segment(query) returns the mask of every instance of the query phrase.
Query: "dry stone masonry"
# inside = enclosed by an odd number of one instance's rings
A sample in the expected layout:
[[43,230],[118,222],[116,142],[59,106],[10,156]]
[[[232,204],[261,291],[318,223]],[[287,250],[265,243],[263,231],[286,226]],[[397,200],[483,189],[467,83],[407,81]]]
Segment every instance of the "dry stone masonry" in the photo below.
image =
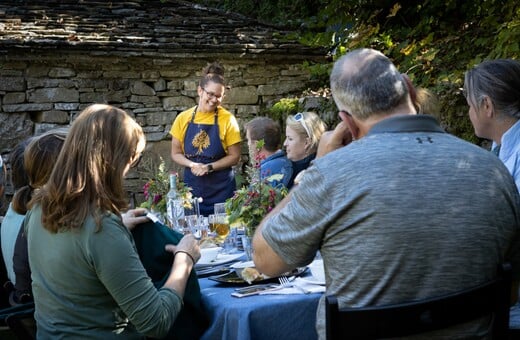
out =
[[[325,63],[325,54],[323,50],[306,47],[285,38],[288,33],[282,29],[261,24],[236,14],[224,12],[182,1],[137,0],[131,1],[50,0],[41,1],[0,1],[0,153],[8,160],[10,150],[21,140],[56,127],[66,127],[82,109],[93,103],[108,103],[122,108],[133,115],[145,131],[148,144],[145,157],[156,159],[160,154],[171,169],[169,129],[177,114],[195,104],[197,100],[197,83],[202,69],[207,63],[217,60],[224,65],[229,86],[223,103],[242,123],[263,111],[281,98],[298,95],[313,84],[311,78],[303,63]],[[144,180],[142,172],[135,172],[128,177],[127,184],[129,191],[140,192]]]

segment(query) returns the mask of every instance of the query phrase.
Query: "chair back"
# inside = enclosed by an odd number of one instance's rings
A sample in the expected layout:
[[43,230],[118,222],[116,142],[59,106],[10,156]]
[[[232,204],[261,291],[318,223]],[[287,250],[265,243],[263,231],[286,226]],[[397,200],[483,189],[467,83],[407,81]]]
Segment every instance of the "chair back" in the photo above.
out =
[[326,335],[328,340],[335,339],[373,339],[389,337],[402,337],[446,328],[488,316],[493,316],[492,331],[493,339],[507,339],[509,326],[509,314],[512,278],[511,277],[511,266],[508,262],[500,266],[497,278],[491,281],[472,288],[441,296],[413,302],[390,305],[358,308],[345,308],[339,309],[337,298],[333,296],[326,296]]
[[18,340],[29,340],[36,339],[36,323],[34,319],[34,302],[28,302],[30,303],[21,304],[0,310],[0,326],[5,327],[6,325]]

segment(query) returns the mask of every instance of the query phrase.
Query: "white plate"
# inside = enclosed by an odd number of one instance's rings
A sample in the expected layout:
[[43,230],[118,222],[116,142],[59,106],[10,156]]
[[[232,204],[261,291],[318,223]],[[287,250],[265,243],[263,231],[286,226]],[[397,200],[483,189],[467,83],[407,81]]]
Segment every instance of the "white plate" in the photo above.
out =
[[309,277],[299,277],[298,279],[306,283],[317,285],[324,285],[327,284],[323,281],[320,281],[315,278],[311,276]]
[[238,262],[231,265],[230,268],[238,269],[242,268],[251,267],[255,267],[255,265],[253,261],[240,261],[242,262]]
[[244,256],[244,253],[238,253],[234,254],[218,254],[216,258],[214,260],[206,262],[202,262],[200,261],[196,263],[195,268],[203,268],[213,266],[221,265],[236,260],[241,257]]

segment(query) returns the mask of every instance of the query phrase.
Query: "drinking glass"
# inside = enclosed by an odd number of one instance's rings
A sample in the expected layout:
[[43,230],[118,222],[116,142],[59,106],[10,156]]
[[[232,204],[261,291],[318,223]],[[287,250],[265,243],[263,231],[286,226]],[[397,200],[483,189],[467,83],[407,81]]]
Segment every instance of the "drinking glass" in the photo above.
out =
[[216,224],[216,218],[214,214],[210,214],[207,218],[208,232],[208,236],[214,239],[216,236],[215,228]]
[[199,221],[199,216],[195,215],[186,215],[185,218],[187,227],[190,233],[193,234],[196,239],[200,239],[201,237],[201,233]]
[[241,240],[242,246],[246,255],[247,260],[250,261],[252,260],[252,248],[251,243],[252,241],[250,236],[245,235],[241,235]]
[[228,235],[230,231],[229,224],[227,220],[227,216],[224,214],[213,214],[208,216],[209,228],[210,232],[215,233],[217,243],[222,243]]
[[214,213],[215,215],[226,214],[225,207],[225,203],[215,203],[214,206]]
[[201,239],[204,239],[208,237],[209,225],[208,217],[202,215],[200,216],[199,217],[199,222],[201,233]]
[[183,205],[183,200],[179,199],[174,200],[169,200],[167,204],[167,216],[170,227],[180,232],[183,232],[185,221],[185,217]]
[[237,251],[237,228],[231,227],[228,235],[223,241],[221,247],[222,245],[222,253],[225,254],[231,254]]
[[186,217],[186,223],[189,230],[194,236],[197,240],[200,240],[205,238],[208,237],[208,218],[201,215],[200,216],[194,215],[189,215],[187,216]]
[[194,199],[185,200],[184,205],[184,210],[185,216],[193,215],[200,216],[199,203],[199,202],[198,198],[192,198]]

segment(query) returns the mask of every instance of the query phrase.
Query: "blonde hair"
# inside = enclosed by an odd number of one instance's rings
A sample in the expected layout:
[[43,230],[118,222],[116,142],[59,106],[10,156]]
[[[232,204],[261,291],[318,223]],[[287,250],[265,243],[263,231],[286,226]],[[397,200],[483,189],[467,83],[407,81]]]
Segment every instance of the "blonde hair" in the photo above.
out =
[[[316,152],[320,139],[326,129],[326,125],[325,124],[316,113],[307,111],[288,116],[286,120],[286,126],[289,127],[297,133],[304,141],[307,137],[309,140],[309,145],[307,149],[308,153],[311,154]],[[300,120],[296,120],[295,117],[299,116],[300,114],[302,118]]]
[[139,145],[144,147],[145,139],[144,134],[140,126],[125,111],[109,105],[95,104],[84,109],[73,123],[70,129],[61,153],[57,160],[49,180],[34,196],[31,205],[40,204],[42,208],[42,221],[44,228],[52,232],[81,228],[84,222],[89,216],[93,216],[99,229],[102,218],[108,211],[119,215],[121,210],[126,208],[128,203],[123,184],[123,175],[132,159],[136,159]]
[[439,119],[440,117],[440,105],[438,100],[436,96],[432,92],[427,89],[423,88],[416,88],[416,95],[415,99],[413,103],[416,109],[419,114],[426,114],[431,115]]

